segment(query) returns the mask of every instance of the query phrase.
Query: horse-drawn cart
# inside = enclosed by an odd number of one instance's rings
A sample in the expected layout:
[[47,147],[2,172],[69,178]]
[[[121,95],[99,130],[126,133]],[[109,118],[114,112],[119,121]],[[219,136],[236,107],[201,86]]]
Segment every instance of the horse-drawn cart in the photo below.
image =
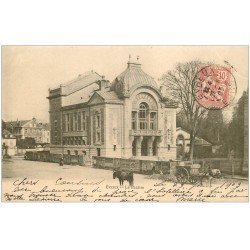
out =
[[183,185],[184,184],[188,182],[194,184],[205,174],[201,172],[200,171],[201,165],[199,164],[193,164],[190,162],[180,162],[176,164],[175,169],[175,174],[177,181]]

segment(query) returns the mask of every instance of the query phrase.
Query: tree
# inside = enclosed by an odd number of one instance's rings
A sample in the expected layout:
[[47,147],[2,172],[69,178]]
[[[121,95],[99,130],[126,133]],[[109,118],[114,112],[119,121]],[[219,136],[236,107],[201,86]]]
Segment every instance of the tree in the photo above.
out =
[[225,127],[225,125],[223,119],[223,114],[221,109],[219,110],[210,110],[208,111],[206,119],[202,123],[200,134],[201,136],[202,137],[210,142],[214,145],[221,145],[222,141],[222,134]]
[[2,119],[2,133],[3,131],[4,130],[6,129],[6,124]]
[[181,109],[186,119],[188,128],[190,132],[190,141],[189,158],[192,162],[193,158],[193,155],[195,139],[199,130],[201,122],[205,115],[207,110],[203,108],[196,102],[194,94],[194,90],[196,85],[197,79],[197,74],[200,66],[202,65],[200,61],[193,61],[185,63],[180,63],[176,66],[175,70],[169,71],[164,75],[161,80],[168,91],[170,96],[179,103]]
[[181,110],[177,113],[176,118],[176,127],[180,127],[186,130],[188,130],[188,125],[185,114],[183,110]]
[[31,148],[29,149],[34,149],[36,145],[35,140],[36,139],[29,137],[24,138],[26,139],[18,139],[17,142],[17,147],[22,149],[26,149]]
[[234,111],[232,119],[228,127],[228,145],[230,152],[232,149],[235,153],[235,156],[238,157],[243,158],[244,144],[244,108],[245,102],[248,102],[248,96],[247,92],[244,91],[242,96],[239,100],[237,106]]

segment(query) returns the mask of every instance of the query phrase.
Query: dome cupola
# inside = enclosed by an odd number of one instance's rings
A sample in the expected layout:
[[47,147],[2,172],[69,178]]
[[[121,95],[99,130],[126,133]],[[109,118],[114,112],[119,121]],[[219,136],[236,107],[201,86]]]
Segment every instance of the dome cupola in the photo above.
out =
[[119,75],[115,78],[111,85],[111,90],[115,91],[119,97],[123,98],[125,97],[129,97],[132,90],[133,90],[138,87],[145,86],[150,86],[154,88],[158,88],[157,84],[153,78],[147,74],[141,69],[141,65],[139,62],[139,57],[137,57],[137,61],[133,62],[131,61],[131,57],[129,57],[129,61],[128,61],[126,70],[124,71]]

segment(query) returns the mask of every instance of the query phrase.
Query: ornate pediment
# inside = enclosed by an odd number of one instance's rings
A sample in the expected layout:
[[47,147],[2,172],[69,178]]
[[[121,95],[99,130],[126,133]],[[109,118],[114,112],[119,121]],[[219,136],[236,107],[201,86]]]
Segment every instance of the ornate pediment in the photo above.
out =
[[88,105],[90,105],[104,103],[104,99],[99,95],[100,94],[94,93],[90,99],[88,103]]

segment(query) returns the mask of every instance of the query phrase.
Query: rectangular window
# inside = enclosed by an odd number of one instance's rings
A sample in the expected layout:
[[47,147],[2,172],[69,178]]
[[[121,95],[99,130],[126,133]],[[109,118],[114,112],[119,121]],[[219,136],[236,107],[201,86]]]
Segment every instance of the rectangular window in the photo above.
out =
[[85,131],[86,129],[86,115],[84,110],[82,113],[82,130]]
[[140,105],[140,109],[138,114],[139,118],[139,126],[140,130],[146,130],[148,128],[147,119],[147,111],[145,107],[145,105]]
[[68,113],[66,116],[66,121],[67,119],[66,124],[66,130],[67,132],[70,131],[70,116]]
[[70,127],[69,131],[73,131],[73,115],[74,114],[70,113]]
[[81,112],[79,112],[78,115],[78,131],[81,131],[82,130],[82,126],[80,125],[82,125],[81,120]]
[[97,115],[96,119],[97,117],[97,128],[100,128],[100,115]]
[[137,112],[133,111],[132,112],[132,129],[135,130],[137,129]]
[[150,129],[152,130],[156,130],[157,129],[156,126],[156,112],[151,112],[150,115]]
[[66,132],[66,125],[67,127],[66,120],[66,115],[64,113],[63,118],[63,132]]
[[146,130],[147,128],[147,122],[141,121],[140,124],[140,129],[142,130]]
[[100,138],[101,140],[100,136],[100,132],[97,132],[97,142],[100,142]]
[[77,114],[75,111],[73,121],[73,131],[77,131]]

